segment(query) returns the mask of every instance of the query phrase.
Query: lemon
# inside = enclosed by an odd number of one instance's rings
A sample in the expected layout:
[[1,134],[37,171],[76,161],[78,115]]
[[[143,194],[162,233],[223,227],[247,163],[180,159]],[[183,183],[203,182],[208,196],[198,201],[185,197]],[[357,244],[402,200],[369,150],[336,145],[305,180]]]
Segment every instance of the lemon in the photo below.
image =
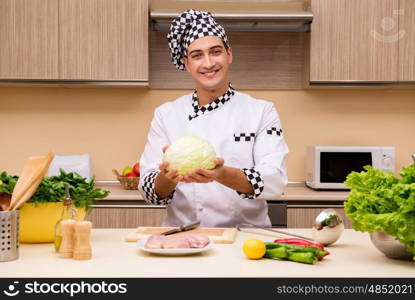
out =
[[263,257],[266,251],[266,247],[263,241],[262,241],[258,239],[252,238],[246,240],[243,245],[243,251],[247,258],[252,259],[259,259]]

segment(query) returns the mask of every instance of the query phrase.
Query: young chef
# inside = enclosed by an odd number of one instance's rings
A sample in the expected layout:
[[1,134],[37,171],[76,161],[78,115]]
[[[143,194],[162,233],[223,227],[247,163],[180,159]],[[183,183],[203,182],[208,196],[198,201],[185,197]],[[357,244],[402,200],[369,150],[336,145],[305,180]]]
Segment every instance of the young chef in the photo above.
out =
[[[248,222],[259,226],[270,226],[266,199],[274,199],[282,194],[287,181],[285,158],[289,150],[284,140],[280,119],[272,103],[254,98],[246,94],[236,91],[230,84],[227,72],[232,61],[233,54],[223,27],[216,23],[210,13],[202,11],[188,10],[173,21],[167,36],[173,63],[180,70],[189,72],[194,80],[196,88],[194,92],[162,105],[156,109],[148,135],[148,139],[140,161],[141,176],[139,186],[140,192],[147,202],[154,205],[166,205],[167,213],[163,226],[179,226],[199,219],[202,227],[233,227],[240,223]],[[215,169],[209,170],[199,169],[185,177],[177,175],[177,170],[167,171],[168,162],[161,163],[163,154],[167,146],[180,137],[188,135],[198,136],[208,141],[214,148],[217,156]]]

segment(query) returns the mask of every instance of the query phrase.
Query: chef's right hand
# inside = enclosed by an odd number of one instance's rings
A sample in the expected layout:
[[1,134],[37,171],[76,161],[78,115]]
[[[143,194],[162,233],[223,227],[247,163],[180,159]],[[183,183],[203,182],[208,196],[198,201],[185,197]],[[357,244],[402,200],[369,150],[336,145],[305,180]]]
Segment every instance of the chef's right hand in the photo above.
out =
[[160,176],[164,177],[166,180],[177,183],[183,181],[183,176],[179,175],[178,174],[178,170],[176,169],[172,169],[168,171],[167,168],[168,167],[170,163],[168,162],[164,162],[159,165],[160,172]]
[[[178,174],[178,170],[176,169],[172,169],[168,171],[167,168],[168,167],[170,163],[166,161],[164,162],[163,162],[159,165],[160,175],[161,177],[162,175],[163,179],[176,183],[183,181],[183,176],[179,175]],[[162,150],[164,154],[168,147],[168,145],[165,145],[162,149]]]

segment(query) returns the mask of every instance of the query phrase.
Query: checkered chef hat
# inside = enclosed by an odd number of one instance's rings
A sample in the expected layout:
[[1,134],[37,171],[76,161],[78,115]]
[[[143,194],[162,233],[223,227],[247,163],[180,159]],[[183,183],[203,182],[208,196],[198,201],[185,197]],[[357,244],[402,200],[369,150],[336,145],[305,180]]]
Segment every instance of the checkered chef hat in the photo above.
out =
[[182,59],[187,56],[187,47],[195,40],[207,36],[216,36],[223,40],[224,44],[229,48],[229,43],[225,31],[223,27],[217,23],[209,12],[201,11],[191,9],[184,12],[178,17],[171,22],[170,31],[167,36],[172,62],[180,70],[186,70]]

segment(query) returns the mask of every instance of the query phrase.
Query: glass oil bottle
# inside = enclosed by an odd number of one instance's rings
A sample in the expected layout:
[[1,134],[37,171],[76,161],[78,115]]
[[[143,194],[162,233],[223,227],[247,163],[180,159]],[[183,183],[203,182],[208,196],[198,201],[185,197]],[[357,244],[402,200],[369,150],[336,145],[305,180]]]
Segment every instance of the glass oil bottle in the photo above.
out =
[[59,252],[60,247],[62,240],[61,228],[60,223],[64,220],[71,219],[76,220],[77,216],[77,211],[74,205],[71,196],[70,198],[69,186],[66,182],[65,184],[65,198],[63,202],[63,208],[60,220],[56,223],[55,228],[54,236],[55,236],[54,240],[55,252]]

